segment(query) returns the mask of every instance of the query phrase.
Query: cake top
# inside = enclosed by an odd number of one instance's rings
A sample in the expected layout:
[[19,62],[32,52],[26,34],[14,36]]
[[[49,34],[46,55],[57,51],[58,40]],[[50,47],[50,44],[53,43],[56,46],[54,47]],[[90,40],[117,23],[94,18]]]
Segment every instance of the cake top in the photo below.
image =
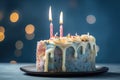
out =
[[61,37],[55,36],[48,40],[40,40],[47,43],[55,44],[64,45],[68,45],[74,42],[79,42],[77,43],[82,42],[88,42],[95,43],[96,42],[95,37],[91,36],[93,35],[86,34],[80,35],[82,36],[75,34],[77,35],[72,35],[68,34],[67,36]]

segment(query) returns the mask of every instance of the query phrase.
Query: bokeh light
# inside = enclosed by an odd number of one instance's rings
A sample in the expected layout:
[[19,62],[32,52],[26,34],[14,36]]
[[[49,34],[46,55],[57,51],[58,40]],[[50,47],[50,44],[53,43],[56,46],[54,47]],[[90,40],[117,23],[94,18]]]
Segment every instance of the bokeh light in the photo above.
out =
[[5,38],[5,36],[3,32],[0,32],[0,42],[2,42]]
[[17,41],[16,41],[15,45],[16,49],[20,50],[21,49],[23,48],[23,42],[19,40]]
[[86,18],[87,23],[92,24],[94,24],[96,21],[96,17],[93,15],[88,15]]
[[25,32],[28,34],[33,34],[35,30],[35,29],[34,25],[30,24],[28,24],[25,28]]
[[32,34],[27,34],[25,35],[27,40],[31,40],[34,39],[35,35],[34,33]]
[[10,21],[14,23],[18,21],[19,19],[19,13],[17,12],[12,12],[10,16]]
[[12,61],[11,59],[10,64],[17,64],[17,61],[13,60]]
[[14,52],[16,57],[20,57],[22,53],[22,51],[17,49],[16,48],[15,52]]
[[5,28],[1,26],[0,27],[0,32],[5,33]]

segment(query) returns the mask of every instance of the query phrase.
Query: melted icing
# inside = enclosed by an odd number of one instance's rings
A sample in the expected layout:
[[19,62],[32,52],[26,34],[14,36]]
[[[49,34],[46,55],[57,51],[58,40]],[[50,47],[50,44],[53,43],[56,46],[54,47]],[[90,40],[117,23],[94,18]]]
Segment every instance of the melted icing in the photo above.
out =
[[[88,42],[90,45],[91,54],[94,55],[97,53],[95,39],[93,36],[84,35],[81,37],[77,35],[78,36],[72,36],[71,38],[71,36],[59,38],[54,38],[51,40],[47,40],[41,41],[48,44],[52,44],[53,46],[49,48],[51,49],[46,49],[45,54],[45,60],[44,58],[45,62],[44,67],[44,72],[48,72],[48,65],[49,57],[48,59],[49,54],[51,54],[51,58],[54,58],[54,50],[56,46],[59,46],[61,49],[63,53],[62,58],[62,71],[64,71],[65,73],[66,69],[65,63],[66,59],[66,49],[71,46],[73,47],[75,51],[74,56],[76,59],[78,55],[77,51],[80,46],[82,47],[82,54],[85,54],[85,52]],[[73,42],[77,43],[76,42],[80,44],[78,46],[73,44],[75,43]],[[90,56],[93,57],[94,57],[95,56]],[[91,58],[93,59],[95,58]],[[96,60],[92,60],[94,61]],[[46,46],[47,48],[47,45]]]

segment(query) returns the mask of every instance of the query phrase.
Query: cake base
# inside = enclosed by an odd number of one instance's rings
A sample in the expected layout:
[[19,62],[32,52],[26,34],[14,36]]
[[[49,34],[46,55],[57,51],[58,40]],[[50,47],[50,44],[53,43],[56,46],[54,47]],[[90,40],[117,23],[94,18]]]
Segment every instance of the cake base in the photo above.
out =
[[20,70],[26,73],[27,75],[36,76],[50,77],[74,77],[87,76],[91,76],[98,75],[104,73],[105,73],[110,69],[108,67],[96,66],[96,70],[95,71],[81,72],[39,72],[36,70],[36,66],[34,65],[29,65],[31,66],[26,66],[20,67]]

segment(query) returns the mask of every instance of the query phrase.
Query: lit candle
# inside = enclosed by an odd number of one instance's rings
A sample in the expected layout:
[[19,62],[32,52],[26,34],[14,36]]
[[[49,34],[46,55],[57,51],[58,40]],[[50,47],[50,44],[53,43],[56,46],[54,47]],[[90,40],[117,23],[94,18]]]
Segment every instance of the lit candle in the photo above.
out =
[[51,5],[49,8],[49,15],[50,27],[50,40],[53,36],[53,29],[52,18],[52,14]]
[[63,24],[62,26],[63,22],[63,12],[61,10],[60,17],[60,21],[59,19],[60,27],[60,37],[63,37]]

